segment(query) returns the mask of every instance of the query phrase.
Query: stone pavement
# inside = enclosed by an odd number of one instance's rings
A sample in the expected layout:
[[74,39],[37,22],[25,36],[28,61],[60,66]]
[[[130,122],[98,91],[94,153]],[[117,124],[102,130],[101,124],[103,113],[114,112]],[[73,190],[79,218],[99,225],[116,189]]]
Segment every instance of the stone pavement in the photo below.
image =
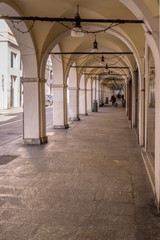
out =
[[23,112],[23,107],[13,107],[15,108],[4,109],[0,109],[0,116],[1,118],[1,114],[14,114],[18,113]]
[[136,138],[132,130],[128,128],[128,123],[124,109],[120,108],[114,108],[103,106],[98,113],[91,113],[89,116],[83,117],[81,121],[72,123],[68,130],[50,128],[48,133],[49,139],[49,143],[42,146],[31,146],[23,145],[22,139],[15,140],[8,145],[0,147],[0,240],[156,240],[160,239],[160,219],[157,213],[152,192],[141,156],[139,147],[136,142]]

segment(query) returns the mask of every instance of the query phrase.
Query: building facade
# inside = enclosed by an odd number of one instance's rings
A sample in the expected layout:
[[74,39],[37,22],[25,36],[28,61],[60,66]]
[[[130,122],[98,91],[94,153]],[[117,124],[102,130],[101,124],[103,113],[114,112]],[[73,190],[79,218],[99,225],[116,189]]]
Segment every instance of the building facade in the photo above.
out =
[[[23,106],[23,81],[22,83],[23,65],[21,59],[21,55],[19,47],[17,42],[13,34],[8,25],[4,20],[0,20],[0,109],[6,109],[14,107],[19,107]],[[53,73],[51,56],[49,56],[49,57],[46,64],[45,75],[46,82],[45,87],[45,96],[49,96],[53,95],[52,84],[52,79]]]
[[53,95],[53,90],[52,86],[53,82],[52,83],[53,77],[53,68],[52,63],[51,56],[49,56],[46,64],[45,75],[46,82],[45,87],[45,95],[49,96],[52,95]]
[[21,81],[22,75],[22,66],[20,52],[19,47],[16,40],[7,24],[4,20],[1,20],[0,23],[0,109],[5,109],[13,107],[19,107],[23,105],[23,86]]

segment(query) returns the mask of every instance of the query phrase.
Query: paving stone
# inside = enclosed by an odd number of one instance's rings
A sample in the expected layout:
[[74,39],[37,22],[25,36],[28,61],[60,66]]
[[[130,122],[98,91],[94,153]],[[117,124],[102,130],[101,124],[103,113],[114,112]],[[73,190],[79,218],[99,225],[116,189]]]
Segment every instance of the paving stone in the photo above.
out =
[[140,153],[140,149],[136,141],[136,137],[131,129],[129,129],[125,111],[121,108],[110,108],[105,106],[97,113],[91,113],[80,121],[72,123],[70,129],[64,130],[60,130],[49,128],[49,143],[41,146],[31,146],[23,145],[22,139],[17,139],[10,144],[0,147],[1,155],[20,156],[12,161],[8,161],[6,165],[0,165],[0,240],[160,240],[160,219],[155,208],[154,199],[142,159]]

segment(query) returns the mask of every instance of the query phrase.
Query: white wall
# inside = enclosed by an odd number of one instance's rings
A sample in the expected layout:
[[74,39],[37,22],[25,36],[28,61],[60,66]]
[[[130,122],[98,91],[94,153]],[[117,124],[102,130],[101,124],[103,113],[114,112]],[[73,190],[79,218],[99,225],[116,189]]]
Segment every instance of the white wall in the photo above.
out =
[[[20,89],[20,79],[22,76],[22,70],[20,70],[20,51],[18,47],[17,43],[8,26],[4,20],[0,20],[0,109],[6,109],[10,107],[11,107],[11,79],[13,75],[15,80],[14,83],[14,91],[13,89],[14,95],[14,101],[13,107],[19,107],[21,104],[20,99],[24,99],[19,95],[21,94]],[[16,63],[15,68],[11,68],[11,52],[15,53],[16,55]],[[4,80],[4,85],[3,83]]]

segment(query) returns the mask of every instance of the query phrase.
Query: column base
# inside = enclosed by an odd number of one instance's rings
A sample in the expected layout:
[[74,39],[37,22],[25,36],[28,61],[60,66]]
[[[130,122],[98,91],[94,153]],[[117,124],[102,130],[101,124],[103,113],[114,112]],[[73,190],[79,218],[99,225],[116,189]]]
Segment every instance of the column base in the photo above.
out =
[[53,125],[53,128],[56,129],[68,129],[69,127],[69,125],[67,124],[65,125]]
[[48,143],[48,137],[47,136],[43,137],[34,139],[36,138],[28,138],[24,139],[24,144],[37,145],[45,144]]
[[83,113],[85,114],[79,114],[82,116],[88,116],[88,113]]
[[72,118],[73,117],[69,118],[69,120],[74,121],[79,121],[81,119],[78,117],[74,117]]
[[93,111],[91,109],[87,109],[87,112],[90,113]]
[[102,103],[98,106],[101,107],[105,105]]

